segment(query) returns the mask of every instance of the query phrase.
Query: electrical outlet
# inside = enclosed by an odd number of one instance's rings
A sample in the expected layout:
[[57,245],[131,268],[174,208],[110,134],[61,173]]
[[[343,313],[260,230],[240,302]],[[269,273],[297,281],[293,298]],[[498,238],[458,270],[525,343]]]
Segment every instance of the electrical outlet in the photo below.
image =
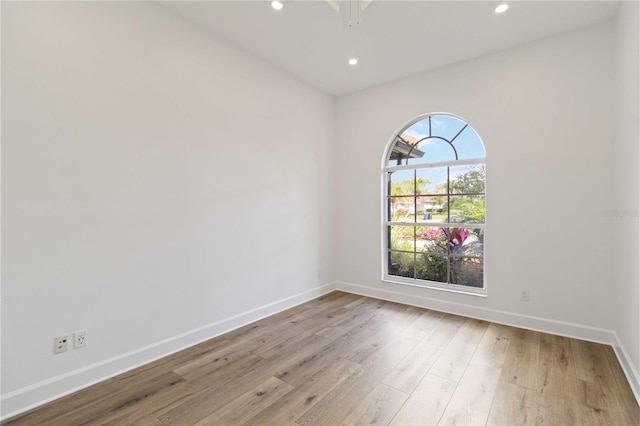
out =
[[88,342],[87,330],[85,329],[83,330],[77,331],[73,333],[74,339],[74,348],[80,348],[86,346],[87,346]]
[[525,289],[522,289],[521,292],[521,301],[526,302],[528,302],[530,299],[530,294],[529,290]]
[[69,336],[67,335],[63,335],[54,338],[54,353],[56,354],[61,353],[67,351],[68,347],[68,340]]

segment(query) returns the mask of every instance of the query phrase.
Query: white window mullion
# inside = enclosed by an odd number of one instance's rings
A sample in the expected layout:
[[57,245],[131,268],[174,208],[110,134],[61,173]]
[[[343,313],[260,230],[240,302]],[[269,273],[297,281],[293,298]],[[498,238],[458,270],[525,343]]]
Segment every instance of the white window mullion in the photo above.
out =
[[386,221],[386,226],[396,226],[419,227],[435,227],[454,228],[477,229],[484,229],[486,224],[484,223],[456,223],[434,222],[402,222]]
[[486,163],[486,158],[478,158],[476,159],[471,159],[459,160],[440,162],[431,163],[409,164],[390,166],[385,167],[384,171],[389,172],[405,170],[424,169],[434,168],[441,167],[451,167],[469,165],[478,165]]

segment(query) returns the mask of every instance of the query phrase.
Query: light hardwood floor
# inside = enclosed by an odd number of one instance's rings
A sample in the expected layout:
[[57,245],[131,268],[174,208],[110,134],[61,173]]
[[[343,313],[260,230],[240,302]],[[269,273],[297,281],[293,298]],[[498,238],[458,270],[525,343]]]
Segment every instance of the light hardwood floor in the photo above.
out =
[[9,420],[6,425],[241,425],[326,425],[359,424],[425,425],[434,424],[640,425],[640,411],[611,347],[338,292],[334,292],[111,379]]

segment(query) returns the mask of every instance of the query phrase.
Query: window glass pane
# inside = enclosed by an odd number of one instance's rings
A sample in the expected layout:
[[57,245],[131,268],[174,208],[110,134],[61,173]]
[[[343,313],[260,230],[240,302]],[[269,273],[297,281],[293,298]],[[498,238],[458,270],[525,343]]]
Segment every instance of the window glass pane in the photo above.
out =
[[397,222],[414,222],[416,217],[415,212],[415,197],[390,197],[390,220]]
[[459,196],[451,195],[448,208],[449,218],[449,222],[454,223],[484,223],[485,219],[485,195],[463,196]]
[[414,195],[415,191],[414,170],[404,170],[402,171],[397,171],[390,173],[391,195],[395,196],[404,195]]
[[451,256],[469,256],[483,257],[484,253],[483,242],[483,234],[481,230],[475,229],[477,230],[472,229],[452,227],[444,230],[447,247]]
[[415,227],[411,226],[390,226],[390,237],[389,241],[390,245],[390,249],[395,250],[409,251],[414,252],[414,245]]
[[431,119],[431,129],[432,131],[431,136],[439,136],[444,138],[450,141],[463,129],[466,123],[457,118],[451,116],[441,115],[434,115]]
[[417,205],[416,222],[444,222],[447,220],[446,211],[447,195],[441,195],[439,196],[421,196],[417,197]]
[[416,170],[417,190],[418,194],[447,194],[447,167],[440,167],[438,168],[429,168]]
[[417,146],[420,152],[424,152],[423,156],[416,158],[408,158],[408,164],[418,164],[431,163],[456,160],[455,152],[450,144],[443,140],[435,138],[430,138],[420,142]]
[[447,283],[448,265],[448,261],[447,257],[433,253],[429,251],[425,251],[417,254],[416,257],[415,270],[416,278],[419,279],[444,283]]
[[467,128],[452,142],[458,154],[458,159],[485,158],[485,151],[481,140],[477,133],[468,125]]
[[414,253],[395,252],[393,251],[389,253],[389,262],[388,269],[389,275],[392,275],[405,277],[414,278],[414,261],[415,257]]
[[440,282],[447,282],[447,267],[448,261],[446,256],[448,249],[447,244],[448,238],[443,228],[439,227],[432,227],[420,226],[416,228],[416,278],[421,279]]
[[436,254],[447,254],[447,236],[445,230],[441,227],[419,226],[415,227],[416,247],[416,251],[421,252],[427,251]]
[[469,193],[485,193],[485,167],[483,163],[478,165],[455,166],[450,168],[450,191],[452,194]]
[[402,135],[405,140],[407,136],[408,137],[413,138],[413,142],[422,138],[430,136],[429,129],[429,118],[427,117],[415,123],[405,130]]
[[483,259],[461,257],[461,258],[452,257],[450,260],[450,283],[480,288],[483,288]]

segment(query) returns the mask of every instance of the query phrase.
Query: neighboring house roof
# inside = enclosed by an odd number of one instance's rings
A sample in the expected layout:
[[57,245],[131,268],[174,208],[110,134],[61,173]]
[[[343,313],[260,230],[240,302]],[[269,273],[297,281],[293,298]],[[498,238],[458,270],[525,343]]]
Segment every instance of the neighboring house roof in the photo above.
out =
[[397,137],[393,147],[392,152],[390,156],[390,160],[398,160],[398,164],[402,160],[408,158],[420,158],[424,156],[424,152],[414,147],[417,145],[417,140],[415,137],[404,134]]

